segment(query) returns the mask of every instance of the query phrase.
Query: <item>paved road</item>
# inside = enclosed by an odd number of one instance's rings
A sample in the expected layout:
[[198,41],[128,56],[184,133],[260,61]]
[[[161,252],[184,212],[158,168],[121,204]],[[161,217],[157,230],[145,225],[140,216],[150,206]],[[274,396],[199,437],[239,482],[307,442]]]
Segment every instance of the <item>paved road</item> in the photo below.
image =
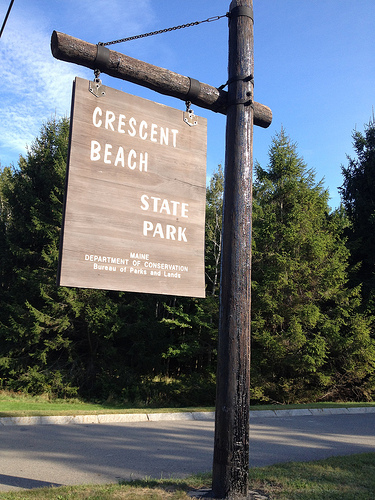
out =
[[[212,460],[214,423],[210,421],[164,421],[158,422],[140,422],[86,425],[87,424],[8,426],[0,427],[0,491],[56,485],[116,482],[121,479],[148,477],[182,477],[191,473],[211,470]],[[374,414],[302,416],[252,419],[250,461],[252,466],[261,466],[290,460],[299,461],[319,459],[331,456],[375,451],[375,412]]]

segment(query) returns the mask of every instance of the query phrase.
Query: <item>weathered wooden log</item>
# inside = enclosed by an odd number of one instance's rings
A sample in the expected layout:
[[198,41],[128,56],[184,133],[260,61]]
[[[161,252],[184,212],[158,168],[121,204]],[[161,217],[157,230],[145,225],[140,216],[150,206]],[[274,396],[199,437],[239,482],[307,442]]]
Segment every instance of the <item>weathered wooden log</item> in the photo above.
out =
[[253,79],[243,79],[243,75],[253,75],[254,68],[253,0],[231,0],[229,14],[229,35],[228,80],[233,83],[229,84],[226,135],[226,149],[224,179],[222,248],[218,346],[214,451],[212,481],[213,498],[248,500],[250,382],[251,267],[253,135],[253,119],[255,110],[245,104],[253,94]]
[[[101,71],[111,76],[131,82],[151,89],[159,93],[172,96],[185,101],[189,100],[196,105],[226,115],[228,98],[228,92],[200,82],[198,94],[194,96],[189,95],[191,84],[191,78],[173,72],[130,57],[118,52],[109,50],[107,60],[101,63]],[[51,38],[51,49],[53,56],[57,59],[87,67],[91,69],[96,69],[97,53],[97,45],[89,43],[60,32],[54,31]],[[254,101],[254,124],[266,128],[272,123],[272,111],[266,106]]]

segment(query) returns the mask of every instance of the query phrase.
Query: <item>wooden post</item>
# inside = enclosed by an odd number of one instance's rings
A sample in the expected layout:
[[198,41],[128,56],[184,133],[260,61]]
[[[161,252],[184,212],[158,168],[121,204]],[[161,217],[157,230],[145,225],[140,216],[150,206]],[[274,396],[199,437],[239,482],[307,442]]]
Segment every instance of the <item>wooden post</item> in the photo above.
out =
[[[101,71],[111,76],[137,84],[163,94],[175,97],[184,101],[188,100],[201,107],[223,114],[227,112],[228,93],[205,83],[199,82],[199,93],[195,96],[189,96],[189,92],[191,80],[190,78],[133,58],[112,50],[108,50],[108,60],[101,63]],[[60,32],[54,31],[51,38],[51,51],[55,58],[87,67],[96,70],[97,45],[86,42]],[[272,123],[272,113],[269,107],[254,101],[254,124],[266,128]]]
[[223,240],[221,274],[220,312],[215,433],[213,468],[213,498],[244,499],[248,497],[249,439],[250,371],[251,246],[252,174],[253,110],[253,35],[252,0],[232,0],[230,7],[229,36],[229,83],[227,117],[223,227]]

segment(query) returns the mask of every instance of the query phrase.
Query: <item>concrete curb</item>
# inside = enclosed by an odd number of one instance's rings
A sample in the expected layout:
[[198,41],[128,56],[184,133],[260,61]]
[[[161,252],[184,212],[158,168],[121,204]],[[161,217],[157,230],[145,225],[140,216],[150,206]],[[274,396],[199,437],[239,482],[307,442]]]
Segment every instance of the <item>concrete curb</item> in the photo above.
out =
[[137,422],[160,421],[194,421],[214,420],[215,416],[214,412],[179,412],[175,413],[153,413],[147,414],[143,413],[113,414],[85,415],[57,416],[40,416],[18,417],[0,417],[0,426],[29,425],[56,425],[79,424],[98,424],[121,423]]
[[[79,424],[100,424],[159,421],[213,421],[215,418],[215,412],[178,412],[176,413],[142,413],[87,415],[55,416],[6,417],[0,417],[0,426],[31,425],[56,425]],[[259,418],[267,418],[326,415],[351,414],[360,414],[375,413],[375,407],[358,407],[350,408],[344,407],[342,408],[306,409],[276,410],[256,410],[250,411],[250,419]]]
[[375,407],[344,407],[340,408],[303,409],[267,410],[262,410],[250,411],[250,418],[259,418],[282,417],[309,416],[329,415],[350,414],[356,414],[375,413]]

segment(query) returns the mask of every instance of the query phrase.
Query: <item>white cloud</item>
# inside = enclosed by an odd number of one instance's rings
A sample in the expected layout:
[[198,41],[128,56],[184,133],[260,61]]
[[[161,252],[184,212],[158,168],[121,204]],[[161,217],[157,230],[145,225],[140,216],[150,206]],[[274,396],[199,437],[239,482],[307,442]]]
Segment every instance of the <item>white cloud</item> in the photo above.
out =
[[73,68],[68,68],[63,72],[60,65],[52,58],[49,47],[49,38],[44,34],[36,31],[33,23],[21,21],[17,22],[17,27],[8,29],[7,36],[1,40],[0,53],[0,63],[3,70],[2,79],[2,99],[0,107],[0,159],[3,165],[15,154],[17,159],[19,154],[24,152],[26,144],[30,144],[38,134],[42,124],[54,114],[61,115],[68,114],[70,107],[70,98],[73,75]]
[[137,31],[141,26],[145,26],[153,18],[149,0],[136,0],[127,2],[126,9],[122,0],[113,0],[109,9],[107,0],[98,0],[94,2],[87,0],[68,0],[64,2],[49,2],[49,8],[45,9],[45,2],[37,2],[30,6],[29,2],[24,2],[22,10],[14,10],[0,41],[0,66],[2,70],[0,116],[0,164],[4,166],[17,162],[19,155],[25,153],[26,145],[30,145],[39,133],[42,125],[53,116],[67,116],[70,112],[70,106],[72,85],[75,75],[91,79],[91,72],[85,68],[55,60],[50,52],[50,39],[53,29],[62,30],[69,34],[95,43],[108,36],[123,37],[125,28]]

